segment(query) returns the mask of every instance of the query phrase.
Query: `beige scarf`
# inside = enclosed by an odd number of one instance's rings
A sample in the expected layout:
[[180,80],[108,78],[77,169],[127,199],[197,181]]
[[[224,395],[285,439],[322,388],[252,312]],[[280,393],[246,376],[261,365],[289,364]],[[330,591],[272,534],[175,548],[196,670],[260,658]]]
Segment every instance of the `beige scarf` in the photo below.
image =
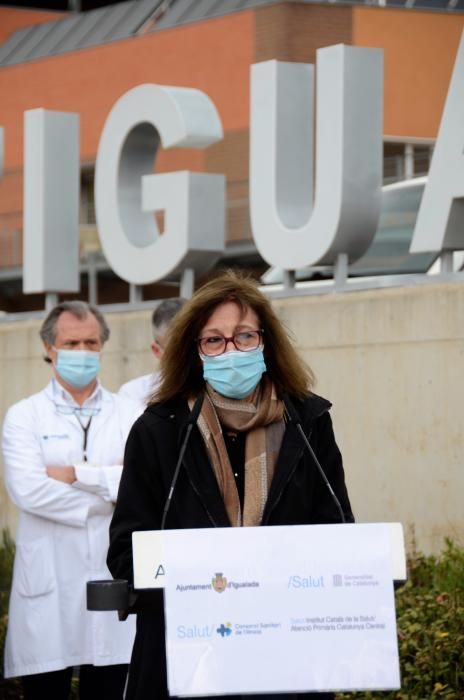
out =
[[[258,526],[261,521],[284,432],[284,409],[282,401],[277,399],[272,383],[265,377],[250,396],[243,400],[228,399],[220,395],[207,385],[205,397],[198,422],[198,426],[204,440],[219,485],[231,526]],[[222,427],[246,433],[245,452],[245,472],[244,505],[242,515],[238,493],[222,432]]]

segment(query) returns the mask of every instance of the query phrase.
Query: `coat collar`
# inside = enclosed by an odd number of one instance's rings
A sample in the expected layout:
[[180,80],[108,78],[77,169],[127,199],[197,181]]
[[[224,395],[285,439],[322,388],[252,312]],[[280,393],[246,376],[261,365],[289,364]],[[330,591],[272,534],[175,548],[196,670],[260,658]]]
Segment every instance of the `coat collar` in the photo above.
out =
[[[43,391],[49,400],[56,404],[56,400],[63,401],[67,400],[70,404],[73,400],[70,394],[57,382],[53,377]],[[111,393],[102,387],[102,386],[97,379],[97,385],[91,397],[87,401],[106,403],[111,401]]]
[[[114,416],[114,395],[110,392],[102,387],[98,381],[97,386],[89,400],[91,405],[99,409],[97,414],[92,419],[92,433],[94,438],[109,419]],[[55,413],[57,403],[64,403],[65,399],[64,390],[55,379],[52,379],[43,391],[43,394],[53,405]],[[78,430],[80,430],[78,421],[71,420],[69,425],[73,425]],[[70,403],[72,399],[68,394]]]
[[[303,400],[292,398],[292,402],[303,424],[310,423],[315,419],[330,409],[332,405],[331,402],[316,394],[312,393]],[[184,425],[187,423],[188,417],[190,412],[188,404],[185,399],[178,398],[159,404],[151,404],[146,411],[165,419],[174,415],[178,416]]]

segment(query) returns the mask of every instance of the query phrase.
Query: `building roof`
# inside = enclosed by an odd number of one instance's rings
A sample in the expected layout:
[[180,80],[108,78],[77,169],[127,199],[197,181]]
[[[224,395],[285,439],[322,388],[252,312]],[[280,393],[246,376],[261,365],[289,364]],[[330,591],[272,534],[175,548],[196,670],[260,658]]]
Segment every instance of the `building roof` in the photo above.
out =
[[5,42],[0,47],[0,65],[5,66],[34,60],[130,37],[135,34],[163,3],[159,0],[131,0],[119,4],[100,8],[82,13],[73,13],[61,19],[24,28],[17,31]]
[[[115,41],[150,32],[154,32],[247,9],[289,1],[290,0],[128,0],[124,2],[80,13],[69,14],[64,18],[20,29],[12,34],[0,47],[0,66],[6,66],[39,59]],[[386,6],[433,10],[460,11],[464,10],[464,0],[378,0],[379,6]],[[372,0],[299,0],[300,4],[372,4]]]

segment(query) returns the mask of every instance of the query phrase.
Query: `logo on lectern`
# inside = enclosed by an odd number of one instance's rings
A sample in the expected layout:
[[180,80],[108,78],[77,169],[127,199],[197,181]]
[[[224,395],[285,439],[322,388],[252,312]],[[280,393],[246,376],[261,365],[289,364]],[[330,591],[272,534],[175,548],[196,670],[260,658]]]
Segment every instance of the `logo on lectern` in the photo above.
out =
[[217,634],[221,635],[222,638],[232,635],[232,626],[230,622],[228,622],[225,624],[221,623],[220,627],[216,630]]
[[212,586],[215,591],[219,593],[220,593],[224,592],[227,587],[227,578],[224,577],[222,573],[216,573],[215,577],[212,580]]

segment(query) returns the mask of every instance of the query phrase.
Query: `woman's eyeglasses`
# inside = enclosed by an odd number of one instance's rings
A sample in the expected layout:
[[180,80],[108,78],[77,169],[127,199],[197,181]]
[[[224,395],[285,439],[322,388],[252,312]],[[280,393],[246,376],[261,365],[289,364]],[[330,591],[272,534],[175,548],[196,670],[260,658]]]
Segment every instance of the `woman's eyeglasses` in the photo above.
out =
[[237,351],[248,352],[256,349],[260,346],[263,330],[253,330],[251,331],[242,331],[230,337],[225,337],[221,335],[214,335],[202,337],[197,339],[198,346],[202,354],[206,356],[215,356],[223,354],[225,352],[228,342],[232,342]]

